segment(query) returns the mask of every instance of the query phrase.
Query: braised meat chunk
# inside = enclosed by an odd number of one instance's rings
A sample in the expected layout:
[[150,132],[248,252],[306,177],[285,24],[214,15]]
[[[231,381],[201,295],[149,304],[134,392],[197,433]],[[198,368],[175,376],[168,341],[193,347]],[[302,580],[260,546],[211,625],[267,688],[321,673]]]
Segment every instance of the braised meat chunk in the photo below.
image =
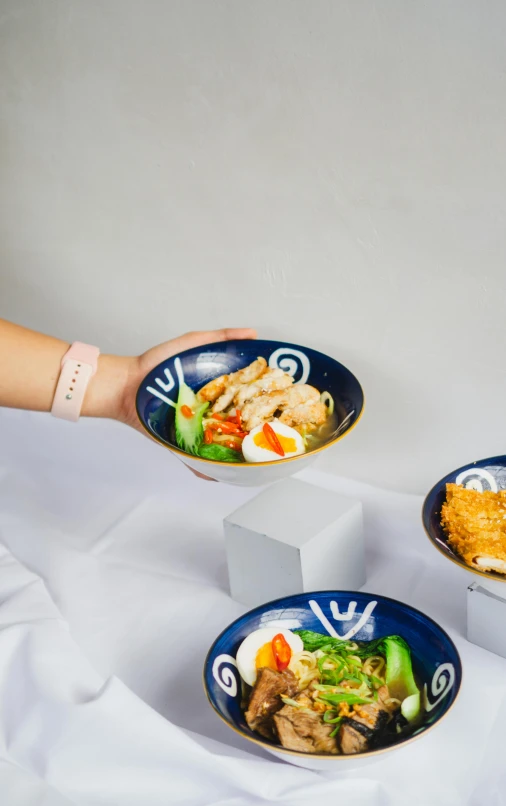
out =
[[384,701],[388,696],[388,690],[385,686],[378,690],[379,698],[377,702],[371,703],[365,705],[355,706],[351,716],[345,718],[339,732],[339,743],[342,753],[347,755],[365,752],[373,746],[390,720],[390,711]]
[[[330,736],[333,730],[333,725],[328,725],[323,722],[320,714],[305,707],[300,708],[286,704],[274,717],[274,722],[279,739],[283,747],[292,750],[309,753],[321,753],[338,754],[336,739]],[[295,700],[305,706],[310,705],[311,701],[303,693]]]
[[361,753],[367,751],[369,747],[369,742],[372,738],[374,734],[371,730],[350,718],[346,718],[339,731],[339,743],[341,751],[344,755],[348,755]]
[[297,680],[289,669],[280,672],[267,668],[260,668],[245,716],[248,726],[253,730],[270,739],[275,738],[275,734],[272,716],[284,706],[280,694],[291,698],[296,694],[298,687]]

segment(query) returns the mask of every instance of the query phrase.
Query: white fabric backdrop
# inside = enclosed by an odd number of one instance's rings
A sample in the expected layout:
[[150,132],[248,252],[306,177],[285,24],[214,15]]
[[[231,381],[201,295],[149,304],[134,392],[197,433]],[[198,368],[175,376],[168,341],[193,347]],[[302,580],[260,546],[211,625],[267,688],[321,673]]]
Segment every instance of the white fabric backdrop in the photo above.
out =
[[368,570],[366,589],[409,602],[441,622],[458,645],[464,666],[463,692],[451,714],[427,737],[358,771],[345,774],[316,773],[278,762],[228,729],[209,708],[200,681],[205,652],[218,632],[246,609],[228,597],[221,519],[257,491],[204,482],[193,477],[167,451],[115,423],[82,421],[76,426],[38,415],[0,409],[0,802],[12,806],[159,806],[172,803],[193,806],[251,806],[261,804],[311,806],[319,799],[351,806],[501,806],[506,803],[504,766],[506,705],[506,661],[465,641],[465,595],[471,576],[441,558],[424,537],[420,520],[421,498],[386,492],[310,470],[302,479],[362,499],[365,508]]

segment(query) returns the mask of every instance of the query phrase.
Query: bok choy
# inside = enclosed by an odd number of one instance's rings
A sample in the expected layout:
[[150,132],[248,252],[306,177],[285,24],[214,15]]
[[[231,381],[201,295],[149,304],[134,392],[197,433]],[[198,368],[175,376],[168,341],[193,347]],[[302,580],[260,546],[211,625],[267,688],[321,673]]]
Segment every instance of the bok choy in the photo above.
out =
[[198,454],[203,438],[203,428],[202,424],[203,416],[209,406],[208,402],[202,403],[199,401],[192,389],[184,382],[180,384],[176,409],[175,420],[176,438],[178,446],[183,450],[190,454]]

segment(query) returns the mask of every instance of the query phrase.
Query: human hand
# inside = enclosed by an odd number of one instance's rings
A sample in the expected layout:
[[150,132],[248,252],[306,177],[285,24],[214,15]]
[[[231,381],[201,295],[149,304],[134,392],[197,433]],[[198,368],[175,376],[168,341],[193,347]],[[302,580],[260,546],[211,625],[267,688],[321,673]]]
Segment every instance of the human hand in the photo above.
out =
[[168,358],[189,349],[216,342],[240,339],[256,339],[256,332],[252,329],[242,329],[238,328],[212,331],[197,331],[188,333],[154,347],[143,354],[133,359],[126,381],[119,400],[117,419],[144,433],[146,432],[140,423],[136,412],[135,403],[136,394],[139,386],[147,374],[155,367]]
[[[132,427],[144,434],[147,434],[139,421],[136,411],[135,402],[137,391],[144,377],[156,366],[168,358],[189,349],[216,342],[240,339],[256,339],[256,331],[249,328],[233,328],[211,331],[197,331],[188,333],[159,345],[136,357],[101,356],[99,360],[99,371],[91,382],[85,403],[85,414],[111,417]],[[195,471],[191,471],[201,478],[208,478]]]
[[[213,331],[192,332],[158,345],[139,356],[131,357],[103,354],[99,355],[97,371],[90,379],[81,409],[82,416],[116,419],[144,433],[136,413],[135,404],[136,393],[143,379],[153,368],[166,359],[186,350],[215,342],[239,339],[256,339],[256,331],[248,328],[233,328]],[[44,412],[51,410],[63,358],[70,346],[68,342],[33,331],[0,318],[0,406]],[[25,382],[29,376],[30,383]]]

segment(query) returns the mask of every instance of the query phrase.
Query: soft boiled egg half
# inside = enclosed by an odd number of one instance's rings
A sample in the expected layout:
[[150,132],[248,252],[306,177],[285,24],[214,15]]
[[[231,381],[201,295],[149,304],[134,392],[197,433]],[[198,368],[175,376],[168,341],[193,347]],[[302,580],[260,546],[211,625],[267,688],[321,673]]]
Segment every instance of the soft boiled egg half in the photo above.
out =
[[242,447],[244,458],[247,462],[268,462],[296,456],[305,453],[304,443],[301,435],[294,429],[277,420],[273,420],[268,425],[274,433],[285,455],[282,455],[276,451],[265,432],[263,424],[253,428],[243,440]]
[[279,671],[287,667],[291,655],[303,651],[303,642],[299,636],[287,629],[271,628],[260,628],[247,636],[240,645],[236,657],[237,667],[242,679],[252,687],[256,681],[258,669],[266,667]]

